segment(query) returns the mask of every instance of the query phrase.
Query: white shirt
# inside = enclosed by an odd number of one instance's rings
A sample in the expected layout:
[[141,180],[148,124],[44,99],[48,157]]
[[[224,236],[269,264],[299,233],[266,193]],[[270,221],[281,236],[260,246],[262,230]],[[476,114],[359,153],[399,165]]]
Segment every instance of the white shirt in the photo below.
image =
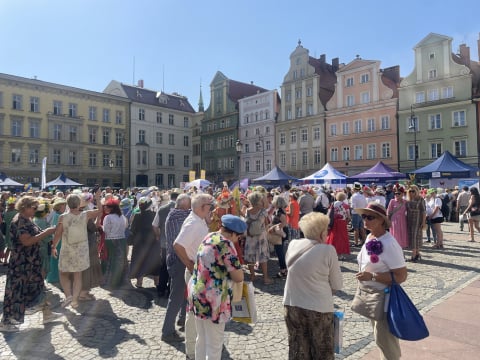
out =
[[125,238],[125,230],[128,225],[128,221],[124,215],[119,216],[116,214],[110,214],[106,215],[103,221],[103,229],[105,233],[105,239],[121,239]]
[[201,218],[192,211],[185,220],[178,235],[173,244],[178,244],[184,247],[186,251],[188,257],[191,261],[195,262],[198,248],[205,237],[208,234],[209,230],[205,220]]
[[352,196],[350,200],[351,202],[352,214],[356,214],[355,209],[356,208],[366,208],[366,207],[368,203],[364,195],[358,192],[355,192]]

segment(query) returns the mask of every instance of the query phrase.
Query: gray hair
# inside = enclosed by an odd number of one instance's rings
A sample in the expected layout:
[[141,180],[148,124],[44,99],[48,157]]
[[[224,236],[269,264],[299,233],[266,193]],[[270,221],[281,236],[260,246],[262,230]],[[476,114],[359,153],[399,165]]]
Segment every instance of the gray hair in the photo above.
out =
[[81,202],[81,198],[79,195],[75,194],[69,194],[66,199],[68,207],[71,209],[74,209],[79,207]]
[[184,209],[189,209],[191,206],[191,199],[189,195],[185,194],[180,194],[176,199],[175,208]]
[[263,202],[263,197],[265,196],[261,193],[256,191],[251,193],[250,193],[247,198],[252,206],[254,207],[258,205]]
[[278,196],[278,195],[273,198],[272,205],[276,207],[277,208],[282,209],[288,206],[287,202],[283,196]]
[[213,197],[209,194],[201,193],[203,194],[198,194],[192,197],[191,206],[192,210],[194,210],[200,207],[205,204],[211,202],[209,203],[213,202]]

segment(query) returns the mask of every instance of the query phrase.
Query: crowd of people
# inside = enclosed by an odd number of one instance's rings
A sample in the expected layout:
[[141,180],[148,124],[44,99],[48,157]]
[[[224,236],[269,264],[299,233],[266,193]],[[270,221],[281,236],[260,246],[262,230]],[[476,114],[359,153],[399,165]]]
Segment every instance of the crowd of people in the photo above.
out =
[[[109,290],[142,288],[144,277],[151,276],[159,296],[169,297],[161,333],[161,341],[172,342],[185,341],[186,357],[192,359],[220,359],[225,325],[232,318],[231,301],[234,283],[241,283],[245,279],[268,286],[275,281],[286,280],[283,300],[288,337],[290,359],[333,358],[333,294],[344,286],[338,262],[351,259],[351,247],[360,247],[358,256],[359,272],[355,275],[360,285],[382,290],[391,283],[391,272],[399,284],[407,279],[406,261],[420,262],[424,231],[435,249],[444,250],[442,221],[459,221],[459,231],[468,223],[470,241],[474,241],[474,230],[480,231],[480,194],[476,188],[451,189],[421,189],[415,185],[389,184],[385,187],[355,183],[350,187],[334,190],[324,187],[301,186],[295,189],[288,185],[268,191],[262,186],[253,187],[242,193],[237,189],[230,191],[226,184],[218,191],[213,188],[159,191],[156,187],[115,192],[108,188],[81,189],[65,192],[34,192],[19,194],[3,193],[0,199],[2,232],[0,245],[0,262],[8,267],[0,331],[18,331],[26,315],[42,310],[44,324],[61,319],[62,313],[52,312],[46,289],[51,284],[59,285],[65,295],[60,306],[76,309],[80,302],[96,300],[91,289],[101,286]],[[386,359],[400,358],[399,340],[389,334],[385,319],[372,321],[375,340]],[[273,277],[268,268],[269,259],[277,257],[279,271]],[[370,246],[380,242],[383,250],[372,257]],[[406,260],[405,249],[411,250],[411,257]],[[354,232],[351,245],[349,232]]]

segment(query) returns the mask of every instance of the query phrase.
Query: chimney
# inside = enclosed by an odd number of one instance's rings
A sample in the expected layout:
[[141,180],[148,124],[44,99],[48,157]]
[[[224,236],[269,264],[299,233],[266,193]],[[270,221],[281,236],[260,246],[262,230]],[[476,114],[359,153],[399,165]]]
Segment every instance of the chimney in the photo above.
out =
[[469,67],[470,67],[470,48],[465,44],[461,44],[460,47],[459,52],[460,50],[460,55],[464,64]]
[[338,57],[333,59],[332,60],[332,66],[334,71],[337,71],[339,68],[339,59]]
[[324,54],[320,55],[320,61],[321,63],[325,63],[326,61],[326,56],[327,55]]
[[144,81],[145,80],[141,79],[139,81],[138,79],[137,87],[142,88],[144,87]]

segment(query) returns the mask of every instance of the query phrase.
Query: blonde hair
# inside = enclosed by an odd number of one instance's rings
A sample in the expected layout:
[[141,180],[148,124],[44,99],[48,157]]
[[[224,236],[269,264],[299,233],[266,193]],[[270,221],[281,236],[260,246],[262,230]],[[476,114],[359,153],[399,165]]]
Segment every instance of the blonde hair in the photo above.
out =
[[39,205],[39,202],[37,198],[32,196],[23,196],[16,202],[15,207],[15,209],[20,212],[21,212],[28,208]]
[[251,193],[250,193],[247,198],[251,205],[252,206],[254,207],[261,204],[263,201],[263,197],[265,196],[261,193],[256,191]]
[[304,234],[306,238],[314,240],[318,240],[321,234],[328,230],[329,218],[328,216],[318,212],[312,212],[307,214],[301,218],[299,222],[299,226],[301,230]]

